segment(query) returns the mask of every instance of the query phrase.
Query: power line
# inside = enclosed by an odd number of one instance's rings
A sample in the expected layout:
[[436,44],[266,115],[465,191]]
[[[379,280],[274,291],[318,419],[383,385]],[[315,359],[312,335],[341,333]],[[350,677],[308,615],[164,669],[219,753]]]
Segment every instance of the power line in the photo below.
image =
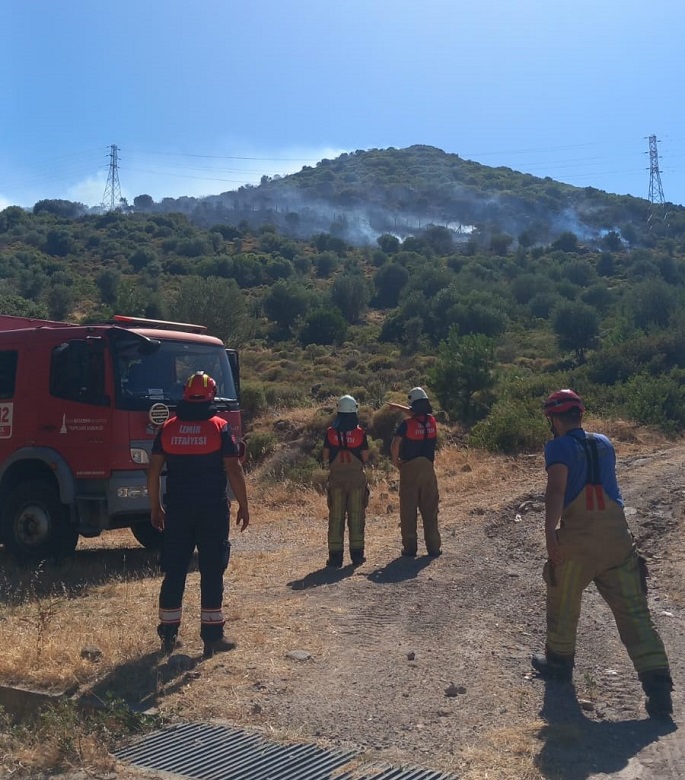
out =
[[188,153],[162,152],[151,151],[153,152],[133,150],[126,150],[127,152],[135,154],[152,155],[159,155],[183,157],[203,158],[210,159],[243,160],[253,161],[284,162],[298,162],[311,163],[311,158],[296,158],[274,157],[254,157],[240,156],[218,155],[211,155]]

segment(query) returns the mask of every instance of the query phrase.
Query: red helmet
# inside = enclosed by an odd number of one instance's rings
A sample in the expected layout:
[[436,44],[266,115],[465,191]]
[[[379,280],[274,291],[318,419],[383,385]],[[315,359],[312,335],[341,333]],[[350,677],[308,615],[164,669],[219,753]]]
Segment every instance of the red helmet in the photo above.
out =
[[185,401],[196,402],[208,402],[214,399],[216,395],[217,387],[215,380],[203,371],[198,371],[190,376],[184,387],[183,398]]
[[575,408],[584,413],[585,408],[579,395],[570,389],[562,389],[550,394],[547,398],[544,404],[544,412],[547,417],[563,413]]

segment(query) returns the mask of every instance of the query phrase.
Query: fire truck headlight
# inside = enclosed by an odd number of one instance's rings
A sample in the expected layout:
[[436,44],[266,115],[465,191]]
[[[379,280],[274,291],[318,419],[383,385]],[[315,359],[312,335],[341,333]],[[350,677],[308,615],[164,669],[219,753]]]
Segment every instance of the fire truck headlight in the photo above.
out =
[[117,489],[117,498],[142,498],[147,497],[148,494],[146,486],[132,486],[130,487],[121,487]]
[[147,451],[141,448],[130,448],[130,456],[134,463],[139,464],[149,464],[149,459]]

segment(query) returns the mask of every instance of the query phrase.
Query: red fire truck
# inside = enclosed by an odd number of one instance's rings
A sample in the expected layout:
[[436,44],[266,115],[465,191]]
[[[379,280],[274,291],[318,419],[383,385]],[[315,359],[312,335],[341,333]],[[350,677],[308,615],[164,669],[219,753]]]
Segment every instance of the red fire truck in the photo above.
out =
[[162,537],[150,524],[146,482],[146,470],[153,438],[181,399],[185,380],[197,370],[204,370],[217,381],[216,412],[231,424],[235,438],[241,439],[238,354],[207,334],[203,326],[152,320],[116,315],[111,322],[84,325],[0,315],[0,539],[9,553],[20,560],[34,560],[67,555],[75,549],[79,536],[93,537],[108,529],[130,527],[136,539],[146,547],[157,548]]

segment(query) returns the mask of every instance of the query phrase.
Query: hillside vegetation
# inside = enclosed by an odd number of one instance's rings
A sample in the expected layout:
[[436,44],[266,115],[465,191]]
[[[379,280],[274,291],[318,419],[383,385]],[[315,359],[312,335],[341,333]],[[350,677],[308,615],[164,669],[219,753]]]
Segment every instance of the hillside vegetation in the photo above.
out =
[[[115,312],[206,324],[209,332],[242,349],[243,395],[253,464],[267,459],[282,441],[297,441],[268,473],[316,481],[319,434],[337,395],[350,392],[360,400],[380,461],[396,420],[381,408],[385,401],[401,399],[413,384],[426,384],[441,411],[446,434],[471,445],[510,453],[539,447],[547,434],[540,418],[540,401],[553,388],[571,385],[585,396],[590,409],[677,434],[685,425],[685,208],[656,209],[646,201],[610,195],[468,162],[426,146],[348,154],[288,177],[194,203],[192,211],[227,217],[205,228],[180,213],[166,213],[146,195],[135,199],[136,206],[101,215],[82,214],[78,203],[42,200],[29,212],[14,206],[0,212],[0,310],[5,313],[81,321],[105,320]],[[315,202],[337,208],[337,216],[324,230],[299,239],[284,234],[287,226],[300,231]],[[253,221],[229,219],[217,204],[228,197],[262,204]],[[375,241],[357,246],[345,237],[345,225],[362,212]],[[299,429],[271,423],[297,406],[311,410]],[[276,198],[290,198],[290,210],[266,208]],[[413,220],[411,235],[401,232]]]

